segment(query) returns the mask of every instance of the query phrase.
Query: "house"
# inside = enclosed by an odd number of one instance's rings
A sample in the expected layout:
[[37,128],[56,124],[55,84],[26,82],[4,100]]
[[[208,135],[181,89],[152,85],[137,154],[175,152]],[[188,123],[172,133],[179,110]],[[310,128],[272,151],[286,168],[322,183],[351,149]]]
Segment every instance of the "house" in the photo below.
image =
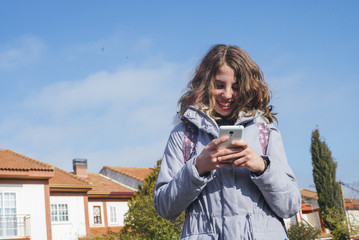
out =
[[[77,239],[86,235],[104,233],[107,229],[118,230],[123,226],[124,216],[128,209],[127,203],[137,188],[134,184],[142,184],[143,178],[153,170],[149,168],[128,168],[104,167],[103,173],[87,173],[87,159],[73,159],[74,173],[65,171],[50,164],[44,163],[9,150],[0,149],[0,239],[27,239],[41,240],[45,239],[52,240],[65,240]],[[111,174],[121,178],[113,179],[105,175],[107,171]]]
[[153,168],[128,167],[116,167],[104,166],[100,172],[100,174],[101,174],[110,178],[133,189],[133,190],[137,190],[138,185],[142,185],[142,181],[143,182],[145,177],[149,175],[153,170]]
[[321,231],[325,233],[329,231],[324,227],[324,223],[321,218],[319,210],[318,197],[316,192],[311,190],[306,189],[302,189],[301,188],[300,193],[301,191],[302,201],[301,222],[308,224],[317,229],[321,229]]
[[53,166],[55,172],[54,177],[49,179],[50,187],[50,208],[51,222],[52,240],[63,240],[78,239],[78,237],[85,236],[88,234],[89,230],[88,193],[93,187],[91,183],[86,179]]
[[90,234],[95,235],[104,233],[109,229],[116,231],[120,230],[124,225],[124,216],[128,209],[128,202],[136,190],[138,185],[142,185],[144,178],[154,170],[151,168],[127,167],[114,167],[106,166],[98,173],[89,173],[88,176],[89,181],[94,185],[93,189],[87,193],[89,201],[88,206],[90,218]]
[[79,236],[85,236],[88,229],[87,193],[92,187],[89,182],[70,173],[60,169],[52,165],[38,161],[29,157],[19,154],[10,150],[6,150],[0,149],[0,238],[25,239],[74,239]]
[[90,235],[104,234],[109,228],[114,231],[120,230],[124,225],[124,216],[128,209],[128,202],[137,189],[138,185],[142,185],[144,178],[154,170],[151,168],[127,167],[118,167],[104,166],[99,174],[93,173],[89,173],[88,178],[92,183],[94,187],[91,191],[88,192],[89,201],[90,223]]
[[116,182],[109,178],[97,173],[89,173],[89,181],[93,182],[94,188],[88,192],[88,198],[89,200],[88,205],[90,220],[89,224],[90,228],[90,235],[96,235],[105,233],[110,227],[114,231],[119,231],[124,225],[124,216],[128,209],[127,203],[131,198],[134,192],[134,190],[128,188]]
[[50,179],[54,177],[55,173],[55,169],[51,165],[40,162],[9,150],[0,149],[0,238],[31,239],[51,239],[51,234],[50,189]]
[[351,230],[354,226],[358,227],[359,225],[359,200],[357,199],[346,199],[345,203],[350,226]]
[[[305,189],[301,189],[302,205],[301,211],[295,216],[297,222],[292,223],[297,223],[299,222],[310,225],[314,228],[321,229],[322,233],[320,237],[330,237],[330,231],[324,227],[324,223],[320,215],[317,192],[311,190]],[[348,222],[348,228],[352,230],[352,226],[359,226],[359,200],[356,199],[344,198],[346,210],[346,214]]]

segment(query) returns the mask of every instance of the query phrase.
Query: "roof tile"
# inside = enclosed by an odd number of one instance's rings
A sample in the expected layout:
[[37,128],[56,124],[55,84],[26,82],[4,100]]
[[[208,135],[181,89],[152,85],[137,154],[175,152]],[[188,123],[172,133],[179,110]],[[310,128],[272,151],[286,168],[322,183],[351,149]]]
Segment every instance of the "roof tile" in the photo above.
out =
[[124,186],[123,186],[116,182],[100,174],[96,173],[88,173],[89,181],[93,184],[93,188],[92,190],[88,192],[90,194],[94,192],[134,192],[134,191]]
[[68,172],[54,166],[50,164],[39,161],[21,154],[20,154],[8,149],[0,149],[0,170],[13,171],[54,171],[54,177],[49,179],[50,186],[55,185],[59,186],[61,185],[66,186],[70,186],[85,187],[91,185],[88,181]]
[[105,168],[107,168],[117,172],[125,175],[131,177],[140,181],[144,181],[144,178],[150,174],[152,171],[153,173],[153,168],[135,167],[117,167],[105,166]]
[[52,186],[50,185],[57,185],[76,186],[85,186],[90,185],[90,182],[87,180],[79,177],[69,172],[68,172],[56,167],[54,167],[55,169],[55,173],[54,177],[49,179],[50,187]]
[[301,196],[304,197],[305,197],[313,199],[318,200],[318,197],[317,192],[311,190],[305,189],[300,189]]
[[44,163],[26,156],[7,149],[0,149],[0,169],[3,170],[20,170],[24,171],[28,170],[47,171],[52,171],[55,169],[52,165]]

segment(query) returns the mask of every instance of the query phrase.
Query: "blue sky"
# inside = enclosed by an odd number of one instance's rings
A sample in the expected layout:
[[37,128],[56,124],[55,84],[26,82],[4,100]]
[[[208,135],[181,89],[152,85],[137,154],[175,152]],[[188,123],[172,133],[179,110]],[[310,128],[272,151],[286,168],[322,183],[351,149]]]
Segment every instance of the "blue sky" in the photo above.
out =
[[9,149],[44,162],[48,162],[68,171],[72,171],[72,159],[77,157],[88,158],[89,172],[99,172],[103,165],[122,166],[153,167],[162,154],[177,111],[177,101],[183,92],[193,70],[210,46],[217,43],[234,44],[246,50],[261,68],[267,81],[273,92],[272,102],[278,115],[279,125],[287,152],[288,160],[296,175],[300,188],[313,188],[310,142],[311,132],[318,126],[322,137],[326,140],[338,165],[336,177],[346,183],[358,183],[358,140],[359,66],[358,1],[309,0],[299,1],[142,1],[32,1],[17,0],[13,1],[0,1],[0,148]]

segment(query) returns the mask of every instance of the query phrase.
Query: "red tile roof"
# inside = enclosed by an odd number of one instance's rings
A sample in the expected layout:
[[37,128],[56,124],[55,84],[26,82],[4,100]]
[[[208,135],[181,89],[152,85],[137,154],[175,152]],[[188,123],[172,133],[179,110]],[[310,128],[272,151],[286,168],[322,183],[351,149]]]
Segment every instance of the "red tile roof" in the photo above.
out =
[[41,162],[31,158],[12,151],[7,149],[0,149],[0,169],[3,170],[7,170],[26,171],[30,170],[43,171],[54,171],[54,167],[52,165]]
[[[50,187],[57,188],[61,187],[64,188],[91,188],[90,183],[86,180],[76,176],[68,172],[54,166],[50,164],[39,161],[21,154],[15,152],[11,150],[0,149],[0,170],[2,173],[7,172],[34,172],[43,171],[52,172],[52,175],[48,177],[49,181]],[[19,175],[12,174],[18,177]]]
[[[72,191],[80,188],[86,191],[90,190],[89,193],[114,193],[114,194],[122,192],[127,193],[134,192],[134,191],[99,174],[93,173],[88,174],[88,179],[81,178],[69,172],[65,171],[50,164],[42,162],[10,150],[0,149],[0,176],[4,171],[9,172],[14,172],[35,171],[39,172],[44,171],[51,172],[51,176],[48,173],[48,177],[50,186],[50,191],[64,191],[67,189],[72,189]],[[128,167],[107,167],[107,168],[117,172],[141,181],[154,170],[152,168]],[[39,174],[35,176],[40,176]]]
[[301,209],[304,213],[310,211],[312,211],[312,209],[311,205],[307,204],[306,203],[302,201],[301,208]]
[[89,181],[85,179],[79,177],[69,172],[68,172],[56,167],[54,167],[55,171],[55,173],[54,177],[50,179],[49,184],[50,182],[50,187],[61,187],[59,186],[67,187],[72,187],[70,186],[77,187],[83,187],[87,188],[92,186],[89,185],[91,185]]
[[88,177],[90,182],[94,185],[92,190],[87,193],[89,194],[102,193],[121,192],[129,192],[133,193],[134,191],[124,186],[123,186],[116,182],[100,174],[96,173],[88,173]]
[[[344,198],[346,207],[350,209],[359,209],[359,199]],[[305,197],[313,199],[318,200],[318,197],[317,192],[311,190],[305,189],[301,189],[300,192],[302,197]]]
[[105,168],[107,168],[117,172],[125,175],[131,177],[140,181],[143,181],[145,177],[149,175],[152,171],[153,173],[153,168],[129,167],[117,167],[105,166]]
[[304,197],[305,197],[313,199],[318,200],[318,197],[317,192],[311,190],[305,189],[300,189],[301,196]]

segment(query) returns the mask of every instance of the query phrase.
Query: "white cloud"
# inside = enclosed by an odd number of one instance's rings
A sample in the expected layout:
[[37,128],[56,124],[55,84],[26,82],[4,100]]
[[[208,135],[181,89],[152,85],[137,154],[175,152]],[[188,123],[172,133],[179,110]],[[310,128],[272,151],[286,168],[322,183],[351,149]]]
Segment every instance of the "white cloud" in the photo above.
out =
[[177,65],[171,64],[163,64],[155,69],[137,68],[130,67],[124,68],[112,73],[104,71],[95,73],[82,80],[71,82],[62,82],[46,87],[38,94],[26,99],[25,103],[28,107],[40,110],[43,110],[56,116],[62,116],[73,113],[77,111],[94,110],[101,108],[107,108],[111,106],[121,106],[127,109],[138,104],[143,104],[144,100],[149,101],[153,98],[156,99],[167,94],[166,90],[170,85],[171,80],[179,77],[177,71],[179,70]]
[[[41,161],[48,162],[69,171],[70,162],[73,158],[78,157],[88,158],[91,166],[90,171],[96,172],[104,165],[153,166],[161,156],[172,125],[172,120],[177,110],[177,101],[180,94],[178,83],[183,83],[188,71],[178,65],[170,63],[159,63],[156,68],[142,67],[123,67],[114,72],[102,71],[94,73],[81,80],[55,83],[44,88],[27,97],[17,111],[11,114],[11,118],[0,123],[0,132],[11,133],[11,139],[3,139],[0,143],[2,147],[11,149],[35,158]],[[10,119],[18,119],[14,125]]]
[[4,70],[14,69],[19,67],[25,65],[38,61],[44,53],[46,48],[45,44],[39,37],[33,36],[23,36],[11,43],[5,45],[0,48],[0,69],[6,69]]

